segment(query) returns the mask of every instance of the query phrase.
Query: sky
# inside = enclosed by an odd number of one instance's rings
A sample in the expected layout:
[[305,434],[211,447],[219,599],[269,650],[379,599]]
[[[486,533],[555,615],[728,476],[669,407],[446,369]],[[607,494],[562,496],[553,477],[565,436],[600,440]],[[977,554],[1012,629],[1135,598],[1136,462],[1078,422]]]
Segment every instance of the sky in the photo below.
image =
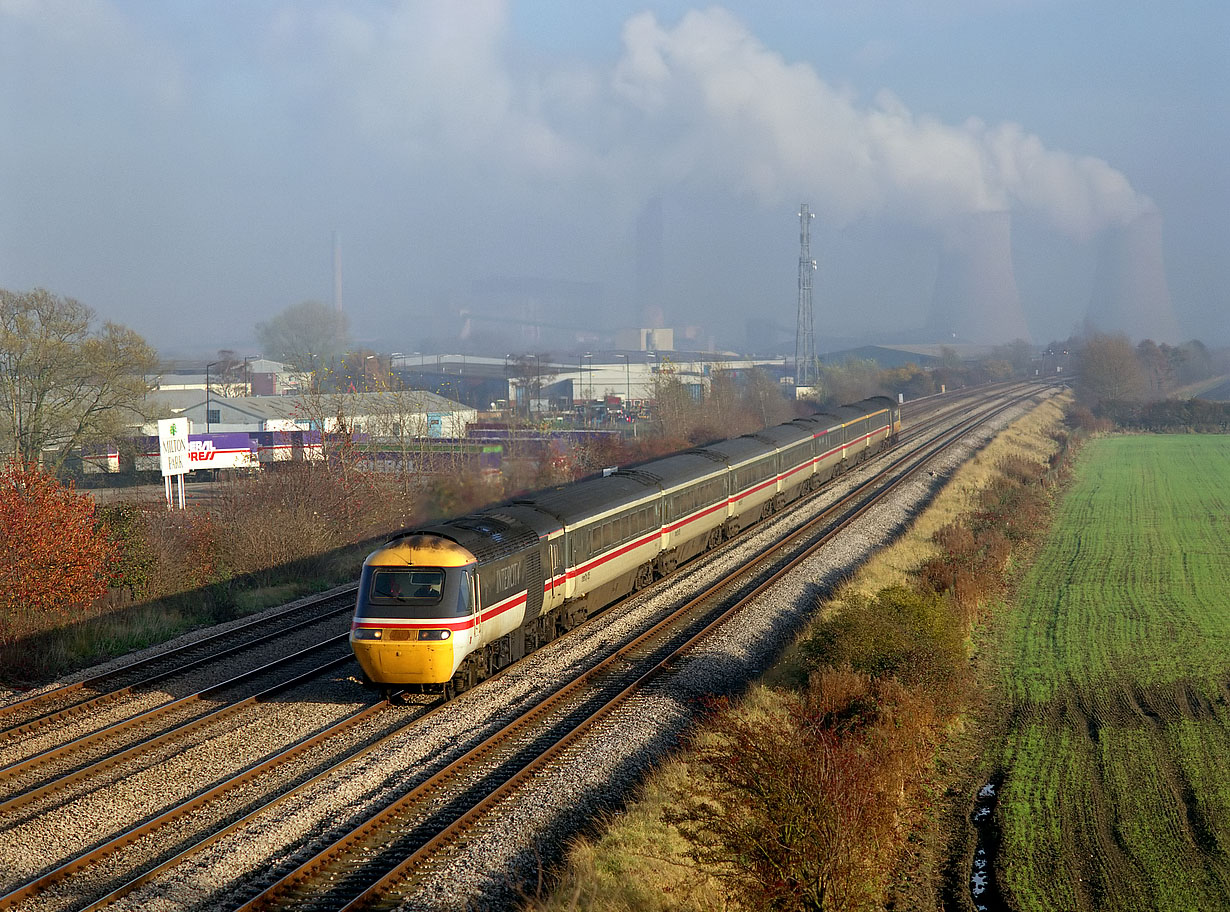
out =
[[792,350],[797,308],[801,202],[809,204],[817,346],[911,335],[928,322],[945,226],[969,213],[1008,211],[1016,283],[1033,341],[1064,338],[1081,323],[1092,294],[1100,243],[1144,212],[1161,214],[1167,284],[1182,337],[1230,343],[1230,5],[1221,0],[1148,3],[1135,0],[791,0],[706,6],[669,2],[326,0],[0,0],[0,287],[15,291],[44,286],[142,334],[167,356],[206,356],[223,347],[258,354],[255,325],[304,300],[333,301],[335,249],[340,251],[342,300],[355,340],[381,351],[534,350],[598,347],[612,332],[660,317],[699,346],[746,351],[750,337]]

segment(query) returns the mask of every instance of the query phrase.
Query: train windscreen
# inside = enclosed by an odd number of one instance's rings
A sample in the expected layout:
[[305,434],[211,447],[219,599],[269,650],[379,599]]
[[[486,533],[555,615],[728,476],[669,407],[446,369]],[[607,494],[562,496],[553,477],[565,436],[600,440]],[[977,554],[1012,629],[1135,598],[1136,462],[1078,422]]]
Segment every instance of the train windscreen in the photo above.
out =
[[443,570],[430,568],[403,570],[389,570],[379,569],[373,572],[369,600],[372,605],[394,605],[432,606],[440,604],[444,593],[445,575]]

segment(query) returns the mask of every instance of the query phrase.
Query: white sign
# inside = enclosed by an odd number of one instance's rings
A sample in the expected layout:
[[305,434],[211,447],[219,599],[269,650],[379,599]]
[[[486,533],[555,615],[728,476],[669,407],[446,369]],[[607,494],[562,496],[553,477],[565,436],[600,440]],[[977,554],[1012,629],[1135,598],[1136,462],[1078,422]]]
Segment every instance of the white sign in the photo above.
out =
[[190,426],[189,419],[181,417],[172,419],[162,419],[158,421],[159,451],[161,472],[164,477],[184,474],[190,471],[189,460],[189,445],[188,441]]

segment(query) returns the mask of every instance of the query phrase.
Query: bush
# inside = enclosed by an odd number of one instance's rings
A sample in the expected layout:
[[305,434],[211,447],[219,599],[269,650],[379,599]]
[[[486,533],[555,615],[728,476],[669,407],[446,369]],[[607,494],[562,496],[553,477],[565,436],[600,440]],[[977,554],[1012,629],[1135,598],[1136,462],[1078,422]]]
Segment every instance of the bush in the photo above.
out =
[[900,685],[846,670],[831,670],[814,676],[803,695],[774,692],[771,705],[754,716],[716,701],[707,732],[696,740],[692,777],[675,795],[665,817],[690,841],[692,857],[722,882],[743,908],[753,910],[847,910],[873,908],[883,892],[886,871],[897,844],[895,804],[907,776],[914,772],[919,713]]
[[942,705],[951,700],[965,662],[964,635],[961,620],[941,595],[899,586],[882,590],[873,598],[855,596],[844,602],[833,616],[821,623],[802,645],[802,652],[814,670],[845,667],[874,678],[894,678],[907,686],[920,688]]
[[106,592],[116,551],[111,540],[100,529],[93,499],[66,486],[36,464],[13,459],[0,469],[0,531],[5,545],[0,558],[0,643],[10,643],[20,636],[72,620],[95,605]]
[[112,543],[114,559],[113,570],[110,583],[113,588],[127,591],[130,598],[144,597],[151,592],[156,558],[151,550],[147,534],[145,517],[140,504],[124,502],[98,507],[98,513],[103,531]]

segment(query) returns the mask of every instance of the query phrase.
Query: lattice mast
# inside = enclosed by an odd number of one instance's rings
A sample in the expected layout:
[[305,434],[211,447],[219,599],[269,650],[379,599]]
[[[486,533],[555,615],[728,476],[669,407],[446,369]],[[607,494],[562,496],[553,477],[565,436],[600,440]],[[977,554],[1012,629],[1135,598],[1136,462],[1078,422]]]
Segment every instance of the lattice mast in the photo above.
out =
[[795,387],[815,387],[818,382],[817,360],[814,333],[814,317],[812,293],[812,277],[818,264],[810,255],[810,221],[814,216],[807,203],[802,203],[800,209],[800,254],[798,278],[798,305],[795,358]]

